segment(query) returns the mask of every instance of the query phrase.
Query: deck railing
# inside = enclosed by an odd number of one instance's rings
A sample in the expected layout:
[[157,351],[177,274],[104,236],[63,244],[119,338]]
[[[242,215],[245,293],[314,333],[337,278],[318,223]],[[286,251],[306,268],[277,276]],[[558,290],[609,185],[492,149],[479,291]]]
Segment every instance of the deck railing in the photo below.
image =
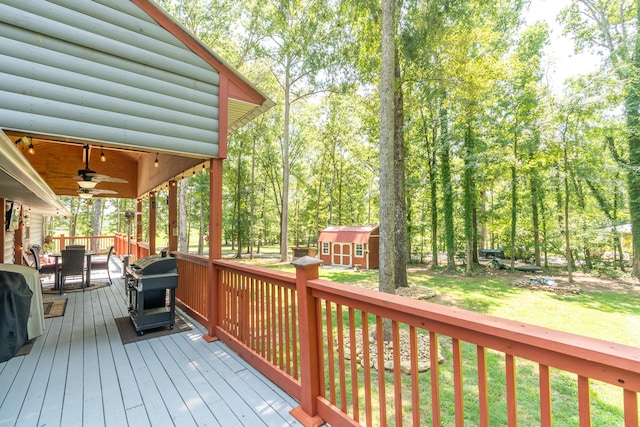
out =
[[100,253],[103,254],[108,252],[110,246],[114,245],[115,236],[68,236],[61,235],[59,236],[51,236],[51,245],[54,245],[48,249],[52,252],[58,253],[68,245],[84,245],[86,249],[96,253]]
[[128,254],[130,255],[132,259],[128,260],[132,262],[137,259],[144,257],[151,255],[150,254],[149,244],[145,242],[141,242],[136,240],[132,238],[129,240],[129,244],[127,244],[127,235],[123,233],[116,233],[115,238],[115,251],[121,258]]
[[[207,283],[204,258],[175,254],[179,258],[181,303],[197,312],[205,310],[202,300],[216,302],[209,310],[209,335],[223,341],[301,403],[293,412],[305,425],[318,425],[325,421],[333,425],[493,426],[498,425],[615,425],[638,426],[638,393],[640,389],[640,349],[440,305],[318,279],[318,264],[306,257],[296,262],[296,275],[224,260],[216,260],[211,263],[213,281]],[[606,388],[618,390],[618,402],[599,402],[599,395]],[[591,415],[595,406],[610,412],[611,418],[600,420]],[[382,376],[376,367],[385,367]],[[385,331],[390,335],[387,343],[384,338]]]
[[208,325],[208,283],[208,268],[209,262],[207,257],[182,253],[175,253],[174,255],[177,259],[178,270],[179,274],[178,281],[178,286],[176,290],[177,305],[189,315],[203,325]]

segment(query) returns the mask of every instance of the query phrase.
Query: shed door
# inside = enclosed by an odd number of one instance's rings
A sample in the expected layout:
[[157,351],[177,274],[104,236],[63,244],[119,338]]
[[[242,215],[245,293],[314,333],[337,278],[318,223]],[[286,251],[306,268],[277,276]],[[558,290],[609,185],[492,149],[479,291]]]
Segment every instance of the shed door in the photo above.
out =
[[337,265],[351,266],[351,248],[350,244],[346,243],[333,243],[333,260],[332,264]]

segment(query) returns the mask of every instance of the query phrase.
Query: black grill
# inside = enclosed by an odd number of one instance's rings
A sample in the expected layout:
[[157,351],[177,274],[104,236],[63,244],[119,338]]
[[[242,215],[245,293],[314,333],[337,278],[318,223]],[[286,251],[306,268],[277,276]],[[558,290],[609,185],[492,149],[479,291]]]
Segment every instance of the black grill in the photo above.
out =
[[173,328],[175,315],[175,290],[178,285],[178,276],[176,259],[172,257],[163,257],[159,255],[153,255],[138,260],[126,268],[126,282],[129,298],[129,313],[138,335],[143,335],[145,330],[154,328],[165,327]]

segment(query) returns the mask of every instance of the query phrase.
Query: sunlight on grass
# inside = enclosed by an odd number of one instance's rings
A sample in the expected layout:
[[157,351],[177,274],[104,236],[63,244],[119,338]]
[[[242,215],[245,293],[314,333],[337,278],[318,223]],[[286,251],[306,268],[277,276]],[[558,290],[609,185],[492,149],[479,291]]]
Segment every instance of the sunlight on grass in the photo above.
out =
[[[417,272],[410,272],[408,278],[411,285],[426,286],[440,293],[434,302],[513,320],[637,347],[640,346],[640,298],[635,294],[608,292],[584,292],[578,295],[560,296],[551,292],[518,288],[508,285],[511,281],[528,277],[523,275],[505,276],[476,276],[448,275],[422,270]],[[540,405],[538,364],[516,358],[518,415],[520,425],[540,425]],[[554,425],[567,426],[579,424],[576,375],[551,368],[552,414]],[[621,388],[592,380],[590,385],[592,420],[594,426],[611,426],[624,424],[623,395]],[[489,350],[486,355],[489,386],[490,425],[507,425],[505,354]],[[479,426],[477,377],[478,373],[476,345],[463,343],[464,416],[466,425]],[[441,425],[454,425],[455,419],[451,339],[441,335],[440,342],[445,362],[440,368]],[[321,268],[319,272],[321,278],[339,283],[365,285],[370,288],[377,288],[378,271],[355,272],[347,269]],[[420,398],[420,422],[431,425],[431,379],[429,373],[422,373],[419,380]],[[408,376],[402,375],[403,423],[411,423],[412,404],[408,400],[411,384]],[[387,420],[389,425],[394,425],[393,377],[387,373]],[[348,376],[344,397],[347,403],[347,411],[352,412],[351,380]],[[375,380],[372,385],[374,424],[379,403],[376,399],[377,388]],[[365,399],[362,389],[361,368],[358,368],[358,391],[360,403]],[[293,266],[286,264],[270,266],[279,270],[294,272]],[[359,316],[356,316],[356,327],[360,327]],[[344,324],[349,323],[344,313]],[[378,373],[372,373],[374,380]]]

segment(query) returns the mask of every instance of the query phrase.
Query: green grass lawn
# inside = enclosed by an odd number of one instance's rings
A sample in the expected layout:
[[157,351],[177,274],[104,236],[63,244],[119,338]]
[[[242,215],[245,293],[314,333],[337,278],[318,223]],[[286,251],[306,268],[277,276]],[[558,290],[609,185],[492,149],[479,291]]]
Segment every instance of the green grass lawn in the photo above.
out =
[[[440,296],[433,302],[509,319],[633,346],[640,347],[640,286],[636,294],[599,291],[586,291],[579,295],[560,296],[550,292],[529,290],[510,286],[509,282],[530,276],[516,273],[499,276],[483,275],[469,277],[462,275],[448,275],[427,270],[409,271],[408,278],[410,285],[426,286],[439,292]],[[320,277],[334,282],[349,284],[368,283],[373,285],[378,282],[378,270],[357,271],[324,267],[320,269]],[[277,264],[270,267],[285,271],[295,272],[293,266],[286,264]]]
[[[512,281],[530,276],[519,273],[505,273],[496,275],[489,271],[470,277],[416,269],[409,272],[408,278],[410,285],[425,286],[440,292],[433,302],[509,319],[633,346],[640,347],[640,288],[624,291],[607,291],[606,282],[596,290],[587,290],[578,295],[561,296],[546,291],[517,288],[509,285]],[[552,398],[554,425],[578,426],[577,387],[575,375],[552,369]],[[539,410],[537,364],[524,360],[518,360],[518,397],[520,425],[539,425]],[[591,381],[592,409],[593,426],[623,426],[622,394],[619,388]],[[504,355],[491,351],[487,354],[490,383],[490,399],[491,425],[506,425],[506,405],[504,391]],[[473,397],[477,374],[475,346],[463,343],[463,364],[465,383],[469,382],[469,400],[465,399],[465,425],[478,425],[478,409]],[[451,358],[450,340],[443,336],[442,348],[446,361],[441,368],[441,390],[443,425],[453,425]],[[358,272],[327,267],[320,269],[320,277],[338,283],[375,285],[378,281],[377,270]],[[430,420],[429,398],[430,379],[428,374],[421,374],[421,404],[422,420]],[[270,266],[280,270],[295,271],[291,264],[278,264]]]

